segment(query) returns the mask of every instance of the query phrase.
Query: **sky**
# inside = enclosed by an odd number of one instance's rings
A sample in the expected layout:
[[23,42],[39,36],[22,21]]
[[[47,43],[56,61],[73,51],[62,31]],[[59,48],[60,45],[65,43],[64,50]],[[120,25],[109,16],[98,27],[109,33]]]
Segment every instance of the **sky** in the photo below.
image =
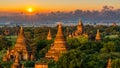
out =
[[106,5],[115,7],[116,9],[119,8],[120,8],[120,0],[0,0],[0,11],[26,11],[29,7],[33,9],[35,11],[42,11],[40,12],[44,11],[42,12],[47,11],[71,11],[76,9],[89,10],[98,10],[102,9],[103,6]]

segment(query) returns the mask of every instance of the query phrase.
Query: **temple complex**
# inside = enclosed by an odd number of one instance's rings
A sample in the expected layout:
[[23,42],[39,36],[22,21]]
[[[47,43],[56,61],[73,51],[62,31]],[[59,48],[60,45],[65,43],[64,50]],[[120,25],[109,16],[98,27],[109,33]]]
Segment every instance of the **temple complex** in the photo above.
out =
[[95,39],[97,41],[101,40],[101,38],[100,33],[98,28]]
[[8,49],[6,54],[3,58],[3,61],[15,61],[17,55],[15,54],[18,53],[19,55],[19,60],[30,60],[31,58],[32,53],[31,55],[31,50],[30,46],[27,45],[26,40],[24,36],[23,28],[21,26],[20,31],[20,32],[17,38],[15,45],[11,50],[9,49]]
[[112,68],[112,66],[111,59],[109,57],[108,62],[106,68]]
[[58,29],[56,37],[53,44],[51,45],[50,50],[49,49],[45,56],[46,58],[53,59],[56,61],[58,60],[58,59],[61,55],[63,53],[67,51],[67,44],[63,34],[62,28],[62,24],[59,24],[58,27]]
[[52,38],[50,29],[49,29],[47,37],[47,40],[51,40]]

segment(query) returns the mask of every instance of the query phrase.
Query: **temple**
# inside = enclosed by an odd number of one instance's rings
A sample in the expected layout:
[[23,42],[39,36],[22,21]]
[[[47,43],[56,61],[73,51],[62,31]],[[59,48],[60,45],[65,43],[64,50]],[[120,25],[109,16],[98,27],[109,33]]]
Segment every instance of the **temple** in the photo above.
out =
[[23,28],[21,26],[20,31],[20,32],[17,38],[17,40],[14,47],[10,50],[11,49],[8,49],[6,54],[3,58],[3,61],[15,61],[16,55],[17,57],[16,53],[20,54],[19,55],[19,59],[20,61],[23,60],[30,60],[31,59],[31,55],[32,55],[30,46],[27,45],[26,40],[24,36]]
[[51,40],[52,38],[50,29],[49,29],[47,37],[47,40]]
[[108,62],[106,68],[112,68],[112,66],[111,59],[109,57]]
[[78,36],[87,36],[88,38],[88,34],[83,31],[83,25],[82,20],[79,20],[78,23],[77,28],[78,29],[68,35],[68,38],[78,38]]
[[97,33],[95,39],[97,41],[101,40],[101,36],[100,35],[99,29],[98,28]]
[[57,34],[53,44],[51,45],[50,50],[49,49],[45,56],[46,58],[53,59],[56,61],[58,60],[58,59],[61,55],[63,53],[67,51],[67,44],[63,34],[62,28],[62,24],[59,23],[58,28]]

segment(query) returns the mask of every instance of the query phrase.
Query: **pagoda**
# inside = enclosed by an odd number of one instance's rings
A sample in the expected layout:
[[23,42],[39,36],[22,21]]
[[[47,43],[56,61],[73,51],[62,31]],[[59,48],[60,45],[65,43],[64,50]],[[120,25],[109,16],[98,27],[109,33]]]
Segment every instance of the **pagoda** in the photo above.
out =
[[58,59],[61,55],[63,53],[67,51],[67,44],[63,34],[62,28],[62,24],[60,22],[58,25],[58,29],[56,37],[53,44],[51,45],[50,50],[49,49],[45,56],[46,58],[53,59],[56,61],[58,60]]
[[3,58],[3,61],[10,61],[10,60],[14,61],[16,56],[16,53],[20,54],[19,55],[20,60],[29,60],[31,56],[31,50],[30,46],[27,45],[26,40],[24,36],[23,28],[21,26],[20,31],[20,32],[17,38],[15,45],[11,50],[9,48],[6,54]]
[[52,38],[50,29],[49,29],[47,37],[47,40],[51,40]]
[[101,36],[100,35],[99,29],[98,28],[97,33],[95,39],[97,41],[101,40]]

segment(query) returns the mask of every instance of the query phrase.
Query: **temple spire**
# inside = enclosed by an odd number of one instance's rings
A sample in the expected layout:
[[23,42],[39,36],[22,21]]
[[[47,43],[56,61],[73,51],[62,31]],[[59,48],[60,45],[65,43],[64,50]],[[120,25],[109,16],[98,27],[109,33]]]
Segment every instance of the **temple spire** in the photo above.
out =
[[83,24],[81,19],[79,19],[77,27],[77,32],[80,34],[84,33],[83,32]]
[[95,39],[96,40],[98,41],[101,40],[99,29],[98,28],[97,33]]
[[82,21],[79,17],[78,25],[82,25]]
[[47,37],[47,40],[51,40],[52,38],[50,29],[49,29]]
[[60,41],[64,42],[65,40],[62,29],[62,24],[60,22],[58,25],[58,29],[54,43],[58,43],[58,41]]
[[109,57],[108,62],[106,68],[112,68],[112,66],[111,59]]
[[58,30],[56,36],[56,37],[53,44],[51,46],[50,50],[47,51],[49,52],[47,52],[45,57],[48,58],[53,58],[56,62],[58,59],[61,55],[61,54],[66,52],[67,50],[67,46],[66,41],[63,34],[62,28],[62,24],[60,22],[58,25]]

